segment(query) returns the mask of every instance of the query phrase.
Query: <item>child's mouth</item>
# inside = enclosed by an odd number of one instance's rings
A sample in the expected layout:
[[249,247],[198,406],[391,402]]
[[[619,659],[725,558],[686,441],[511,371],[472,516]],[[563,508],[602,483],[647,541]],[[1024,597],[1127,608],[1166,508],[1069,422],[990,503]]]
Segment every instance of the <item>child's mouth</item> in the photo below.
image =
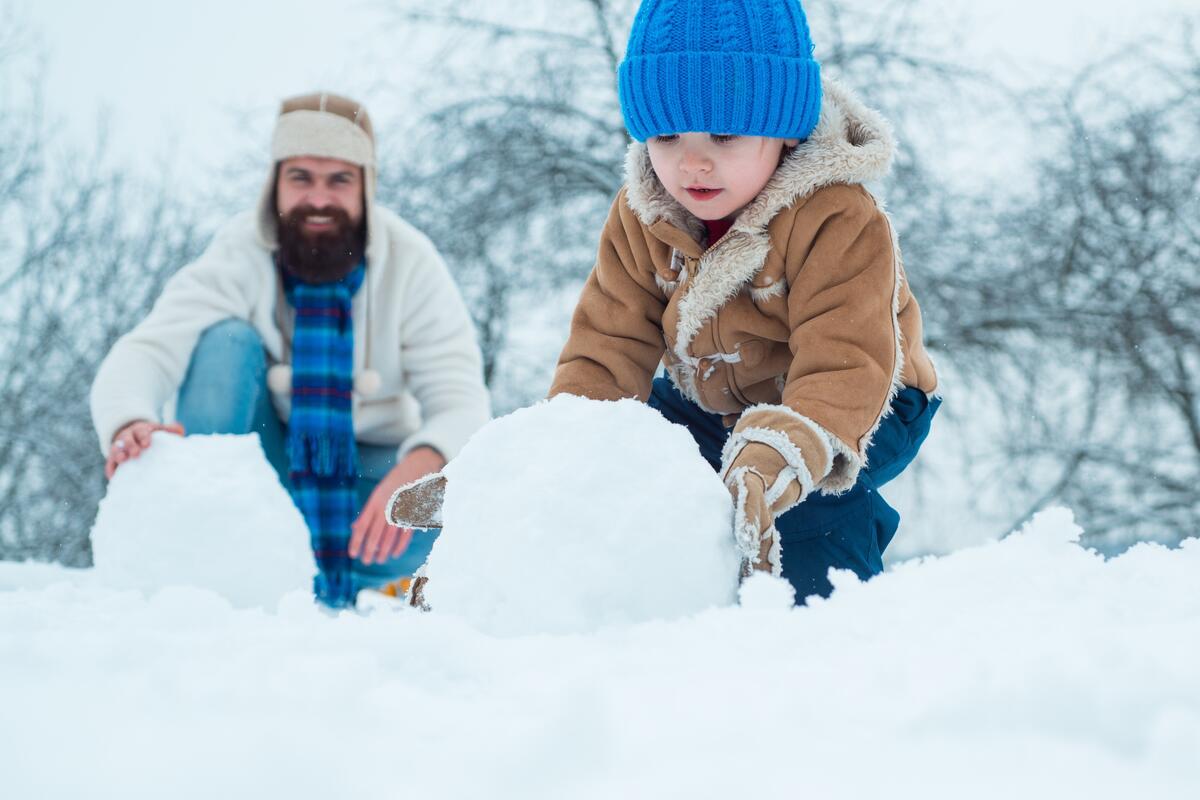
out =
[[685,189],[694,199],[702,201],[711,200],[720,194],[723,190],[719,188],[697,187],[689,187]]

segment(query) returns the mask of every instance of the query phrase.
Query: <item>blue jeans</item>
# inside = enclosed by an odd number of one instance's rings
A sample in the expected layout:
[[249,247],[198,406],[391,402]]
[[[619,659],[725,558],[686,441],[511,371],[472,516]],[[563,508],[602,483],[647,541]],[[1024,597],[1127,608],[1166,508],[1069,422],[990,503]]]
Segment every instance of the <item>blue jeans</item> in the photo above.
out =
[[[275,411],[266,382],[267,357],[261,338],[253,326],[243,320],[229,319],[214,325],[203,332],[192,355],[188,370],[179,392],[176,417],[188,434],[241,434],[258,433],[265,454],[285,489],[291,490],[287,450],[287,427]],[[439,531],[416,530],[410,545],[398,558],[379,564],[354,563],[354,574],[357,588],[376,587],[413,573],[427,557]],[[395,466],[397,447],[360,443],[358,447],[358,471],[356,487],[360,512],[379,481]]]
[[[869,466],[861,471],[854,487],[842,495],[831,496],[814,492],[802,503],[775,519],[780,536],[783,576],[794,586],[799,602],[810,595],[829,596],[834,590],[827,576],[830,568],[850,569],[863,581],[883,571],[882,554],[899,528],[899,514],[879,495],[878,488],[897,476],[914,459],[929,430],[932,419],[942,401],[938,398],[929,399],[920,390],[905,388],[892,403],[892,413],[884,419],[867,452]],[[713,468],[719,470],[722,449],[732,430],[725,427],[721,416],[707,413],[683,396],[666,377],[655,379],[648,404],[672,422],[686,426]]]

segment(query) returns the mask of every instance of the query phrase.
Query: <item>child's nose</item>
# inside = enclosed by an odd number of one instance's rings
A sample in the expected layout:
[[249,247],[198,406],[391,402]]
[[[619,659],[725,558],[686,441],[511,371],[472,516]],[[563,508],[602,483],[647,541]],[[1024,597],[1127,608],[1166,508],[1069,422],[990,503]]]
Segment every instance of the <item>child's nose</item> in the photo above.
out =
[[686,172],[691,173],[706,172],[711,170],[711,160],[700,151],[688,148],[684,150],[681,159],[681,168]]

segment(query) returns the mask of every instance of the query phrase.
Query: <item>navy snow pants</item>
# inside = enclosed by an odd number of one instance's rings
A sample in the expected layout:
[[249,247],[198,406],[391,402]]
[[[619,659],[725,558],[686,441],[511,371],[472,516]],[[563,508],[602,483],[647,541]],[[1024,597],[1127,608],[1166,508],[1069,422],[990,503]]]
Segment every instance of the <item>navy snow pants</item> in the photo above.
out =
[[[833,496],[812,492],[805,501],[776,519],[776,528],[780,533],[783,577],[794,586],[799,603],[812,594],[828,597],[834,590],[827,577],[830,568],[850,569],[863,581],[883,571],[882,554],[899,528],[899,515],[880,495],[877,489],[900,474],[912,462],[930,429],[931,421],[941,402],[940,398],[929,399],[919,390],[906,388],[893,400],[892,411],[883,421],[867,451],[868,467],[861,471],[854,487],[844,494]],[[732,430],[724,426],[721,415],[707,413],[682,395],[666,377],[654,380],[649,403],[671,422],[687,426],[705,459],[719,471],[722,449]]]

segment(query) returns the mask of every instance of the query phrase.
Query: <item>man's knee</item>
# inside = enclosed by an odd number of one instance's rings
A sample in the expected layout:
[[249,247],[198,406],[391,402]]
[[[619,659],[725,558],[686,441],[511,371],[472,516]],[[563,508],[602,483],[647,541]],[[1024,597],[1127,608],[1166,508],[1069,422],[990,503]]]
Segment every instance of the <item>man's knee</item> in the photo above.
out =
[[265,401],[266,355],[260,335],[250,323],[237,319],[226,319],[211,326],[202,333],[192,354],[188,370],[179,390],[176,415],[190,433],[223,433],[242,434],[262,431],[256,429],[255,418],[264,419],[270,416],[261,406]]
[[230,318],[216,323],[203,331],[198,341],[193,358],[202,353],[218,356],[223,360],[237,360],[241,362],[258,359],[265,361],[265,353],[262,338],[256,329],[248,321]]

